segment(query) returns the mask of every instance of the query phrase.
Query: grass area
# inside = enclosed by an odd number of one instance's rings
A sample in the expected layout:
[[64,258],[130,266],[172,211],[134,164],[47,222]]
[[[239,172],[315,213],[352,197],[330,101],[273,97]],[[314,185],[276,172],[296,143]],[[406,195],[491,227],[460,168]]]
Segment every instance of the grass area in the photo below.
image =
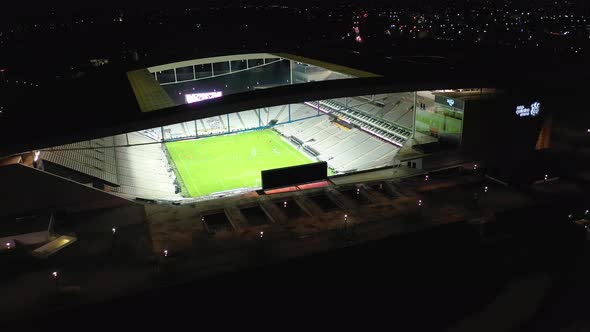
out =
[[416,129],[419,131],[429,131],[429,127],[438,128],[441,132],[445,132],[451,134],[460,134],[462,127],[462,120],[436,113],[424,112],[419,111],[416,115]]
[[281,138],[278,133],[271,130],[262,130],[193,140],[172,142],[166,143],[166,147],[191,198],[233,189],[248,187],[261,186],[260,174],[261,170],[271,169],[310,163],[314,162]]

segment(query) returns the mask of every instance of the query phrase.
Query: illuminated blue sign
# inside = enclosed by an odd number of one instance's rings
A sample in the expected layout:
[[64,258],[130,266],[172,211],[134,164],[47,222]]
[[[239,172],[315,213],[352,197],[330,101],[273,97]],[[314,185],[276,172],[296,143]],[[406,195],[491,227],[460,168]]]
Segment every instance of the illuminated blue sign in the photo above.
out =
[[540,103],[538,102],[533,102],[529,108],[528,108],[523,105],[520,105],[516,107],[516,114],[520,116],[521,117],[526,117],[531,116],[533,117],[538,115],[540,111]]

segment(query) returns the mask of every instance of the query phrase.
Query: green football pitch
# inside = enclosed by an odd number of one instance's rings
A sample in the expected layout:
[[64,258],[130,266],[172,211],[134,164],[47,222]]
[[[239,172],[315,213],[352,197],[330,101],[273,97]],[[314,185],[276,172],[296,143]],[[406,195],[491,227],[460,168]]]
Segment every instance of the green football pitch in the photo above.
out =
[[428,132],[432,126],[432,128],[438,128],[442,132],[453,134],[461,134],[462,126],[462,120],[443,115],[443,114],[420,111],[416,115],[416,130],[422,132]]
[[281,138],[278,133],[271,130],[262,130],[193,140],[172,142],[166,143],[166,147],[186,189],[191,197],[196,197],[233,189],[248,187],[261,186],[260,170],[271,169],[304,164],[314,162]]

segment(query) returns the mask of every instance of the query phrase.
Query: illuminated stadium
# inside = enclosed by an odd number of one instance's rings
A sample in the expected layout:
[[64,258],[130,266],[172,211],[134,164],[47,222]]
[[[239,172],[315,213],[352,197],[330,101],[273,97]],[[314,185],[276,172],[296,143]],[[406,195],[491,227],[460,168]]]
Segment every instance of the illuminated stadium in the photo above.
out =
[[[512,100],[498,99],[505,93],[495,89],[461,89],[409,91],[376,74],[309,58],[288,54],[255,53],[203,58],[158,65],[126,71],[126,80],[138,109],[135,118],[119,125],[115,116],[110,126],[95,132],[82,130],[78,136],[88,138],[74,143],[70,137],[55,140],[53,145],[36,147],[34,166],[55,175],[130,199],[176,202],[188,202],[268,190],[290,184],[295,186],[319,181],[342,182],[348,175],[367,174],[366,179],[388,177],[400,167],[417,172],[440,165],[427,159],[434,152],[462,149],[467,151],[470,146],[480,145],[486,114],[477,110],[498,107],[513,108]],[[310,171],[299,165],[326,165],[321,175],[283,183],[265,184],[262,174],[267,171],[279,169],[292,170],[278,177],[296,177]],[[473,105],[471,125],[464,126],[465,109]],[[538,100],[523,98],[517,101],[526,106]]]
[[[414,135],[426,140],[429,136],[413,132],[414,102],[419,102],[418,129],[427,132],[433,123],[445,117],[449,135],[460,135],[460,118],[446,114],[438,116],[432,95],[420,93],[415,101],[414,93],[392,93],[364,96],[354,96],[240,110],[236,112],[54,147],[42,151],[41,156],[46,170],[59,169],[58,173],[71,170],[103,180],[109,189],[122,195],[150,199],[173,199],[194,197],[261,189],[260,171],[323,161],[328,163],[328,176],[393,166],[396,153]],[[142,111],[149,112],[187,103],[195,103],[243,92],[292,84],[376,76],[372,74],[343,67],[330,69],[287,58],[287,55],[250,54],[246,55],[201,59],[168,64],[129,72],[128,76]],[[434,118],[428,115],[427,109],[432,109]]]
[[[370,241],[401,232],[412,232],[471,219],[478,208],[464,209],[474,193],[486,197],[488,189],[505,197],[495,209],[528,204],[529,200],[510,192],[509,184],[542,182],[559,175],[555,166],[550,174],[527,159],[530,153],[549,146],[551,110],[557,106],[543,93],[523,91],[498,84],[479,88],[476,80],[449,81],[448,75],[390,74],[381,75],[308,57],[282,53],[251,53],[200,58],[162,64],[140,63],[100,68],[69,79],[49,79],[34,87],[7,86],[0,101],[7,107],[0,119],[0,179],[5,186],[0,214],[6,229],[0,236],[0,251],[14,253],[24,250],[35,258],[95,261],[96,255],[108,255],[120,265],[158,264],[156,281],[166,274],[168,262],[186,262],[199,276],[257,264],[264,264],[336,248],[356,240]],[[184,269],[167,270],[181,278]]]

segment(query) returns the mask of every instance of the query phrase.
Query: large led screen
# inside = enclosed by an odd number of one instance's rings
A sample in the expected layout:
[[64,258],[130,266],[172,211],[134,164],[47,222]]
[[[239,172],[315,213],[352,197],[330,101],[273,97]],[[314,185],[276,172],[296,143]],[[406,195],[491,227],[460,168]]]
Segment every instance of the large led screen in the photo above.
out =
[[222,92],[220,91],[215,91],[217,92],[196,93],[189,94],[185,94],[186,103],[193,103],[215,98],[218,98],[222,96]]

